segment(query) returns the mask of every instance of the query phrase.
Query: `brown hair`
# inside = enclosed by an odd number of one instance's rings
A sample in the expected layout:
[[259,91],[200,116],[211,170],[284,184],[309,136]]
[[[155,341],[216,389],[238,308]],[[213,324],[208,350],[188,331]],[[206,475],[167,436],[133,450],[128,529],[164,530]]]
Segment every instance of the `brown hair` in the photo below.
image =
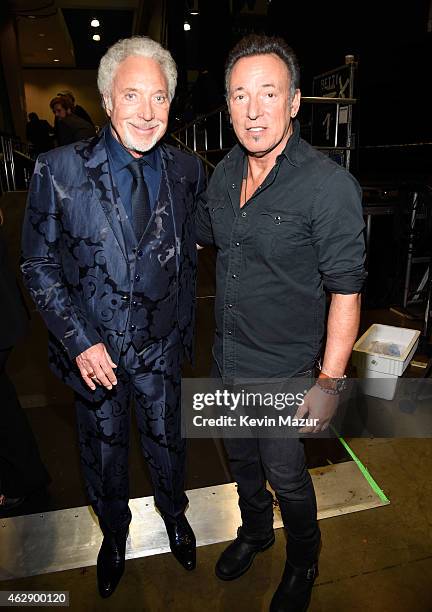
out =
[[60,104],[65,110],[73,110],[73,106],[70,100],[70,99],[65,96],[55,96],[50,102],[50,106],[53,111],[56,104]]
[[281,37],[272,37],[265,35],[252,34],[242,38],[229,53],[225,67],[225,82],[226,96],[229,97],[229,82],[232,70],[236,62],[245,57],[268,54],[272,54],[276,55],[286,64],[290,77],[290,97],[293,98],[295,92],[300,86],[300,67],[296,55],[290,46]]

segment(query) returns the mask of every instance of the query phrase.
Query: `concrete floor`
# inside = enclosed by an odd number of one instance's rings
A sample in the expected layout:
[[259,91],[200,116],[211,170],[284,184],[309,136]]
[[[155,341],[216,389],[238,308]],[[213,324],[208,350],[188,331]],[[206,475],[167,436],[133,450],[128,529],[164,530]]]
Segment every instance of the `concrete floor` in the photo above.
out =
[[[320,561],[320,573],[314,588],[310,612],[363,612],[367,610],[386,612],[430,612],[432,608],[432,469],[432,447],[430,440],[376,439],[372,440],[352,440],[351,444],[392,502],[388,506],[320,521],[323,543]],[[220,544],[198,548],[198,568],[192,573],[185,572],[169,554],[127,561],[125,574],[117,591],[109,600],[102,601],[96,593],[96,568],[92,567],[3,582],[0,589],[70,590],[71,610],[122,610],[156,612],[192,612],[204,610],[219,612],[244,611],[251,612],[266,611],[273,592],[278,584],[284,557],[284,534],[278,529],[275,546],[257,557],[250,571],[235,582],[223,583],[214,576],[214,565],[225,544]]]
[[[432,612],[432,442],[428,439],[351,439],[350,444],[390,500],[388,506],[320,521],[323,543],[320,561],[320,573],[314,588],[310,612],[363,612],[367,610],[385,612]],[[214,565],[226,543],[198,548],[198,568],[192,573],[185,572],[170,554],[166,554],[127,561],[125,574],[115,594],[108,600],[99,599],[96,588],[96,567],[91,567],[2,582],[0,590],[69,590],[71,610],[122,610],[156,612],[190,612],[205,610],[209,612],[266,611],[281,574],[284,561],[284,533],[278,529],[275,546],[257,557],[250,571],[238,580],[227,583],[219,581],[214,574]],[[66,393],[59,384],[53,389],[44,365],[32,375],[32,360],[25,360],[40,340],[32,338],[25,346],[17,347],[11,362],[11,373],[20,394],[54,394],[56,401]],[[23,197],[19,195],[0,201],[9,221],[8,233],[13,257],[17,254]],[[386,311],[365,312],[362,318],[362,328],[366,329],[371,321],[414,327],[413,322],[404,320]],[[201,295],[206,295],[212,288],[209,280]]]

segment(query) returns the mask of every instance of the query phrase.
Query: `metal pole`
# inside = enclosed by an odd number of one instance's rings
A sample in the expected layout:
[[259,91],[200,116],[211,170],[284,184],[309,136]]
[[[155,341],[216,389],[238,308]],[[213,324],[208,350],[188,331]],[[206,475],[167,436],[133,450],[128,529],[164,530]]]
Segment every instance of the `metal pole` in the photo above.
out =
[[220,150],[224,149],[223,148],[222,137],[222,111],[219,111],[219,140]]
[[16,191],[16,179],[15,172],[14,155],[14,151],[12,139],[10,139],[9,142],[10,163],[11,169],[11,174],[12,180],[13,190]]
[[[346,143],[349,148],[346,152],[345,156],[346,164],[346,169],[349,170],[350,168],[350,161],[351,153],[350,149],[352,144],[352,129],[353,109],[352,105],[348,105],[347,110],[347,143]],[[355,62],[350,62],[350,72],[349,95],[352,99],[354,95],[354,84],[355,66]]]
[[209,150],[208,149],[208,143],[207,126],[207,119],[205,119],[204,128],[204,137],[205,151]]
[[414,231],[416,215],[418,198],[418,193],[414,191],[413,196],[410,229],[408,248],[407,263],[404,288],[403,307],[406,308],[408,303],[409,288],[410,282],[412,262],[414,247]]
[[338,142],[338,136],[339,116],[339,112],[340,106],[338,102],[336,105],[336,109],[335,128],[335,136],[334,147],[337,148]]
[[427,294],[426,307],[424,315],[423,335],[428,342],[428,336],[430,317],[431,304],[432,282],[432,275],[430,272],[429,274]]
[[9,178],[8,161],[8,151],[7,142],[5,137],[1,136],[2,149],[3,161],[4,171],[6,183],[6,189],[7,191],[11,191],[11,187]]
[[370,241],[371,235],[372,219],[372,215],[368,213],[367,217],[366,226],[366,258],[368,263],[369,263],[369,259]]

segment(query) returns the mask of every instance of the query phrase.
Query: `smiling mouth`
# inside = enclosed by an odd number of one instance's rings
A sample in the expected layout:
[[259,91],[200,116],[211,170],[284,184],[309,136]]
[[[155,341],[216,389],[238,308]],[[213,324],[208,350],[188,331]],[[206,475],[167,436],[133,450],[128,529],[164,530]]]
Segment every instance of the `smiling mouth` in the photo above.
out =
[[133,128],[139,131],[144,132],[148,132],[153,130],[159,127],[158,125],[153,125],[147,126],[149,125],[143,126],[139,126],[132,124],[130,124]]
[[255,127],[257,126],[253,127],[246,128],[246,131],[255,133],[260,132],[265,130],[267,128],[261,127]]

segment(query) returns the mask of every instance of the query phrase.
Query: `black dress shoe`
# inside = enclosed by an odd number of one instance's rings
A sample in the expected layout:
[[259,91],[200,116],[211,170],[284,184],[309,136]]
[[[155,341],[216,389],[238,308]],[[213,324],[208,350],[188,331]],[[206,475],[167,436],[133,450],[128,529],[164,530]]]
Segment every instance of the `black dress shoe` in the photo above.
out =
[[125,564],[125,556],[126,542],[128,534],[128,527],[122,529],[117,531],[111,531],[103,527],[104,538],[97,559],[97,571],[98,587],[101,597],[106,598],[113,594],[124,572]]
[[287,560],[281,582],[278,587],[272,599],[270,607],[270,612],[306,612],[309,606],[313,584],[318,574],[317,562],[307,569],[303,568],[294,568]]
[[238,578],[249,569],[257,553],[264,551],[273,545],[275,538],[273,530],[266,538],[260,539],[253,538],[243,533],[240,526],[237,532],[237,538],[224,550],[217,563],[215,569],[216,576],[223,580],[232,580]]
[[12,498],[14,497],[8,497],[2,494],[0,494],[0,511],[6,511],[11,510],[23,504],[26,499],[27,498],[23,496],[21,497]]
[[175,522],[164,518],[164,520],[170,544],[170,548],[174,556],[185,569],[190,571],[196,568],[196,539],[193,531],[185,516],[181,516]]

